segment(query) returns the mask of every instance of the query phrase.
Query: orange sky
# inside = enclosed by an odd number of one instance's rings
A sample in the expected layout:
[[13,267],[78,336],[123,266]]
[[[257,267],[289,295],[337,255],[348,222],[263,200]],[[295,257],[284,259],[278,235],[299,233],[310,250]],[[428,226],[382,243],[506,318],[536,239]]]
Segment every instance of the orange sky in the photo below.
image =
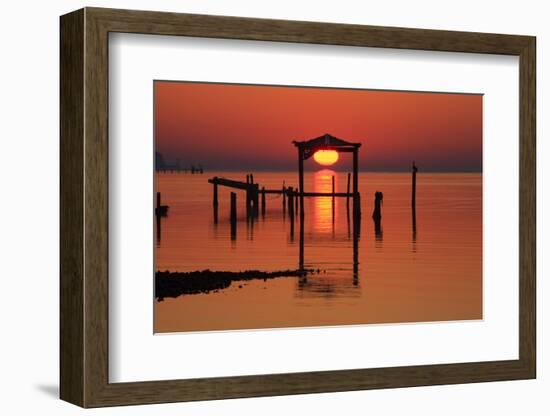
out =
[[[291,140],[305,140],[329,133],[344,140],[363,143],[359,153],[360,169],[370,171],[406,171],[413,159],[423,171],[482,171],[482,95],[451,94],[289,87],[155,81],[155,131],[156,149],[169,163],[179,157],[184,165],[201,163],[207,170],[294,170],[297,165],[297,154]],[[344,154],[333,168],[349,170],[351,157]],[[306,163],[306,168],[319,167],[311,158]]]

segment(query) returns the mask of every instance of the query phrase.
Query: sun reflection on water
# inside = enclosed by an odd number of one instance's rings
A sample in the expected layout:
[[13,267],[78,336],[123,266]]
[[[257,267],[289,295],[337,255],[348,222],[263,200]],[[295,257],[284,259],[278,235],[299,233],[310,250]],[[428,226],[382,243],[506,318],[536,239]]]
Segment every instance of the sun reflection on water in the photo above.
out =
[[[313,221],[313,231],[324,233],[329,233],[333,232],[335,226],[335,222],[338,216],[336,215],[338,206],[337,198],[327,197],[318,197],[312,198],[313,208],[313,213],[312,217]],[[332,178],[335,177],[335,192],[338,192],[337,185],[337,174],[335,171],[328,169],[324,169],[313,173],[313,192],[332,193]]]

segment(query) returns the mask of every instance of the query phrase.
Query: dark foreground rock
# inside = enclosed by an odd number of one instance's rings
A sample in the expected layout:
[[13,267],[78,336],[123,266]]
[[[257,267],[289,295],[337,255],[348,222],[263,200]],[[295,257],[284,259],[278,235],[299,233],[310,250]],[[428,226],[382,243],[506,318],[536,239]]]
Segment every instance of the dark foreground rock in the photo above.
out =
[[283,277],[303,277],[314,272],[312,269],[300,269],[268,272],[255,270],[251,270],[238,272],[222,271],[212,271],[207,269],[202,271],[184,272],[156,271],[155,276],[155,296],[158,301],[162,301],[165,297],[177,297],[181,295],[188,294],[208,293],[210,291],[223,289],[229,287],[233,281],[265,280]]

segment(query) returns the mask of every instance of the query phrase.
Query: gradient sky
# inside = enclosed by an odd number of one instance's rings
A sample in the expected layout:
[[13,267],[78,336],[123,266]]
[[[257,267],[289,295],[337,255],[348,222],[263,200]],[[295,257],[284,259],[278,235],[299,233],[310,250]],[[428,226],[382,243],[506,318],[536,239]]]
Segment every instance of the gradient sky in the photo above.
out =
[[[297,153],[292,141],[309,139],[328,133],[345,140],[362,143],[359,154],[360,171],[407,171],[413,159],[422,171],[482,171],[482,95],[476,95],[312,88],[156,81],[155,86],[155,133],[156,149],[169,163],[179,157],[184,165],[201,163],[207,170],[292,170],[297,168]],[[350,154],[342,154],[334,169],[348,170],[351,165]],[[305,164],[307,170],[320,167],[310,158]]]

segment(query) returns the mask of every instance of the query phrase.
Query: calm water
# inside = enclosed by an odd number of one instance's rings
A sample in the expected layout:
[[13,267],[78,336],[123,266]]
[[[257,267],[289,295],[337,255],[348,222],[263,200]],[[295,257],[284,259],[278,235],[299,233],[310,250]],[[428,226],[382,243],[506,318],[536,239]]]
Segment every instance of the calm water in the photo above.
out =
[[[360,234],[357,244],[357,268],[354,276],[353,226],[348,222],[345,198],[336,198],[334,208],[331,197],[306,198],[303,243],[304,266],[322,271],[303,279],[291,277],[262,281],[235,282],[228,288],[215,293],[187,295],[155,302],[155,332],[164,332],[406,322],[482,319],[482,174],[433,174],[418,172],[417,184],[416,233],[413,226],[410,204],[411,174],[391,173],[361,173],[359,181],[362,215]],[[162,219],[160,240],[156,244],[156,269],[173,271],[218,270],[238,271],[254,269],[269,271],[299,268],[300,241],[299,220],[295,222],[295,233],[291,235],[289,214],[283,215],[282,196],[267,195],[265,218],[260,215],[256,222],[246,221],[244,192],[237,190],[238,219],[236,240],[231,239],[229,215],[229,188],[219,187],[219,220],[214,224],[212,205],[212,187],[206,179],[216,176],[244,181],[247,173],[209,172],[202,175],[158,173],[157,188],[162,194],[162,203],[170,206],[168,216]],[[305,174],[305,191],[331,192],[331,177],[335,174],[336,192],[346,192],[347,173],[324,170]],[[284,179],[289,186],[297,186],[296,172],[256,172],[253,179],[268,189],[281,187]],[[371,218],[375,190],[384,193],[381,228],[377,231]]]

